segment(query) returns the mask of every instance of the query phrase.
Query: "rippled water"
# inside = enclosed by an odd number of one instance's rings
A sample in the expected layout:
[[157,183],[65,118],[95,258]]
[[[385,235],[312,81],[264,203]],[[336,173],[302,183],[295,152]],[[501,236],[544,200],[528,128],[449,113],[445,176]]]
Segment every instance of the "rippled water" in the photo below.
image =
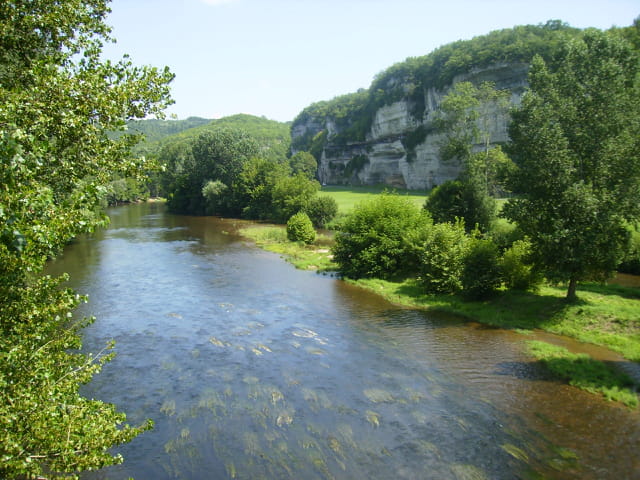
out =
[[[155,428],[116,450],[125,456],[125,464],[94,474],[90,478],[185,479],[249,478],[282,479],[390,479],[639,478],[640,417],[637,413],[551,380],[523,352],[524,335],[449,318],[396,307],[373,295],[328,276],[296,270],[276,256],[253,247],[234,234],[238,221],[167,215],[160,204],[149,204],[113,209],[111,228],[71,245],[51,267],[50,273],[70,271],[73,286],[91,298],[83,313],[97,315],[97,321],[85,330],[85,348],[95,352],[114,337],[118,355],[86,389],[84,394],[116,403],[133,424],[152,417]],[[556,337],[552,340],[620,361],[613,354]]]

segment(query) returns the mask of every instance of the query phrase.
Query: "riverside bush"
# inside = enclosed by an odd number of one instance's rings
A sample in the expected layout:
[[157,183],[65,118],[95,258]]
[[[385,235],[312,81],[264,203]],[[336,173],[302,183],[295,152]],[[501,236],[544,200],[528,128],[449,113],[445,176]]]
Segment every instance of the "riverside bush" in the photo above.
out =
[[316,233],[314,229],[311,221],[308,215],[303,212],[299,212],[291,217],[288,221],[286,229],[287,231],[287,238],[291,241],[298,242],[302,242],[306,244],[310,244],[314,242],[316,237]]
[[518,240],[513,243],[511,247],[504,252],[500,264],[505,285],[508,289],[521,290],[521,291],[532,290],[537,288],[542,279],[540,275],[534,268],[532,264],[528,261],[531,254],[531,244],[526,240]]
[[459,221],[453,224],[449,223],[434,224],[430,229],[424,229],[424,234],[418,247],[420,264],[420,280],[428,293],[456,293],[462,289],[461,277],[464,261],[469,245],[470,238],[465,231],[463,222]]
[[468,232],[478,227],[483,232],[488,231],[495,218],[496,212],[495,200],[487,194],[486,190],[478,181],[467,180],[455,180],[447,181],[433,190],[427,199],[424,208],[430,212],[434,221],[439,223],[448,222],[455,222],[457,218],[463,218]]
[[341,230],[335,235],[335,243],[332,249],[335,261],[344,275],[353,278],[370,277],[389,278],[416,270],[417,257],[408,238],[417,231],[431,224],[430,218],[426,212],[413,204],[410,199],[393,194],[384,193],[370,200],[358,204],[342,223]]
[[491,297],[496,291],[501,284],[502,278],[499,257],[498,247],[490,240],[475,238],[471,240],[469,249],[464,259],[464,264],[461,279],[463,296],[471,300],[481,300]]
[[323,228],[336,217],[338,210],[338,205],[335,198],[324,195],[315,197],[311,200],[306,210],[306,211],[314,226],[318,228]]

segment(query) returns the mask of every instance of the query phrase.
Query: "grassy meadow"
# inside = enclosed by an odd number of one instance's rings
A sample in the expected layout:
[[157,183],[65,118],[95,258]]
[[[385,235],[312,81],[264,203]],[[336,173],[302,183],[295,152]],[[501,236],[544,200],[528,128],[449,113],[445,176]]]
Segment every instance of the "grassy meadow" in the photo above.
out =
[[350,212],[356,204],[369,199],[385,191],[392,192],[409,197],[414,204],[419,207],[423,206],[428,196],[428,191],[397,189],[382,185],[374,186],[323,186],[319,194],[329,196],[336,200],[339,208],[339,214],[346,214]]

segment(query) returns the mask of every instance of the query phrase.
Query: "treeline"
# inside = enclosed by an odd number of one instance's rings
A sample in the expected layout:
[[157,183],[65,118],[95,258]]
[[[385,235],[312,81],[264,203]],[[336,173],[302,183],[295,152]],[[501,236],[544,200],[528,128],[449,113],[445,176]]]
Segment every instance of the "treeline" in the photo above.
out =
[[164,171],[155,177],[159,193],[166,198],[169,210],[178,213],[204,215],[216,215],[278,222],[283,223],[298,212],[305,212],[319,228],[335,217],[337,206],[332,198],[317,196],[321,186],[315,179],[317,168],[316,160],[309,153],[301,152],[287,158],[289,125],[246,115],[240,115],[213,122],[207,126],[206,130],[200,129],[197,136],[191,132],[172,138],[161,147],[157,157]]
[[[117,138],[125,133],[137,136],[141,141],[133,147],[134,154],[146,157],[149,161],[146,178],[141,181],[128,177],[115,177],[105,187],[102,198],[103,205],[114,205],[144,200],[150,197],[168,196],[170,192],[166,187],[172,183],[167,179],[175,173],[171,168],[181,161],[199,136],[223,128],[234,130],[242,130],[257,142],[260,157],[275,162],[281,161],[288,155],[290,144],[290,128],[288,124],[246,114],[239,114],[215,120],[209,120],[197,117],[191,117],[185,120],[169,120],[151,119],[137,120],[128,122],[126,131],[109,135],[113,138]],[[165,165],[170,167],[168,171],[162,172]]]

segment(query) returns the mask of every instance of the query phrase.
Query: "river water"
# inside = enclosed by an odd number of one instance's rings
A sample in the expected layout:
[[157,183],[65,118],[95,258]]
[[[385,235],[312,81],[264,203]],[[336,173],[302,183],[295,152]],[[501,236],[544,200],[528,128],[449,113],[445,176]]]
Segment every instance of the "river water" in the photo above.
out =
[[[124,464],[92,474],[85,478],[188,479],[528,479],[640,479],[640,414],[553,380],[523,352],[527,336],[442,316],[393,306],[375,295],[328,276],[295,269],[277,256],[254,247],[234,233],[241,221],[168,215],[160,203],[113,208],[111,227],[70,245],[48,273],[70,272],[72,286],[91,300],[79,313],[98,317],[84,332],[85,349],[97,352],[111,339],[116,339],[117,356],[84,390],[85,395],[115,403],[134,425],[152,417],[156,428],[113,450],[125,456]],[[540,333],[540,337],[614,361],[621,360],[607,351]]]

